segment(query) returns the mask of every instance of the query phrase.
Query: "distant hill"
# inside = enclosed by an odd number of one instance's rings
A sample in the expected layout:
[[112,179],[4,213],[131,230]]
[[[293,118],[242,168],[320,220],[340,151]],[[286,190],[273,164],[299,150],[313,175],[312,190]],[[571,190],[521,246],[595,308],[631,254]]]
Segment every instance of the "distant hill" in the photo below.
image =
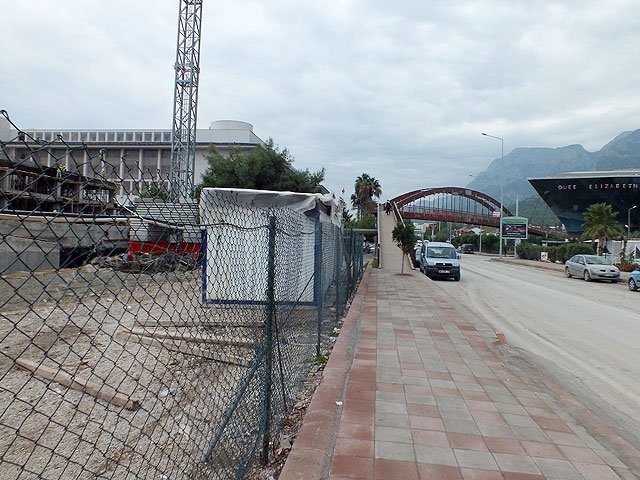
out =
[[[517,148],[504,156],[502,170],[500,158],[493,160],[485,171],[475,177],[467,186],[498,199],[500,195],[500,173],[504,174],[503,183],[503,196],[505,205],[514,212],[517,197],[520,202],[520,213],[525,216],[522,207],[525,199],[540,212],[544,203],[529,184],[526,178],[544,177],[563,172],[634,169],[640,169],[640,129],[633,131],[623,132],[597,152],[589,152],[580,145],[573,145],[555,148]],[[558,219],[545,213],[542,217],[548,217],[550,224],[554,224]]]
[[640,130],[636,130],[632,132],[624,132],[616,137],[598,152],[594,153],[595,159],[595,170],[640,169]]
[[[536,194],[523,200],[519,200],[518,205],[518,215],[529,219],[530,224],[537,225],[558,226],[562,223],[560,221],[553,212],[539,196]],[[515,203],[513,205],[505,203],[506,207],[515,215],[516,210]]]

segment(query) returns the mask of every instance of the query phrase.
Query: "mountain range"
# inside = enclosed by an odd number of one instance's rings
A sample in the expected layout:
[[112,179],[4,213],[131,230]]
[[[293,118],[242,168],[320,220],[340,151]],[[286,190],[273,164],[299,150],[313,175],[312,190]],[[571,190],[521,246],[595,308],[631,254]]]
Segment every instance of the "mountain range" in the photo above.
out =
[[600,151],[590,152],[578,144],[555,148],[516,148],[504,157],[493,160],[485,171],[476,176],[468,185],[468,187],[499,199],[501,171],[503,176],[503,202],[513,213],[517,198],[520,202],[527,199],[526,203],[544,203],[527,181],[527,178],[544,177],[563,172],[586,171],[640,170],[640,129],[621,133],[608,143]]

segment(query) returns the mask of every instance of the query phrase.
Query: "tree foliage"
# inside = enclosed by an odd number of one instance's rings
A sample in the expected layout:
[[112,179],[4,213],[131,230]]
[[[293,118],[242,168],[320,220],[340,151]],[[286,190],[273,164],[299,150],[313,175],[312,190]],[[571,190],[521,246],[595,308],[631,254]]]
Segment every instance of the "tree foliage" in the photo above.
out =
[[442,229],[434,234],[433,237],[432,241],[442,242],[446,242],[449,241],[450,234],[449,230],[445,229]]
[[374,229],[377,227],[376,218],[373,214],[367,213],[369,214],[365,214],[360,218],[355,220],[351,219],[344,225],[348,228],[363,229]]
[[147,190],[142,193],[142,197],[149,198],[165,200],[169,199],[169,193],[166,187],[163,182],[158,182],[154,180],[148,185]]
[[353,221],[353,217],[351,213],[345,208],[343,206],[342,211],[342,220],[344,225],[347,226]]
[[239,188],[263,190],[286,191],[309,193],[320,193],[320,183],[324,180],[325,169],[312,173],[308,170],[300,171],[293,167],[294,159],[287,149],[279,150],[274,144],[273,139],[269,138],[264,146],[260,145],[249,151],[242,151],[238,149],[233,149],[228,157],[222,155],[212,146],[210,152],[207,156],[208,168],[203,176],[203,180],[199,187]]
[[410,221],[406,220],[396,224],[392,232],[392,238],[395,244],[400,247],[403,253],[401,268],[401,273],[404,273],[404,255],[408,254],[414,249],[416,241],[414,224]]
[[597,203],[588,207],[583,215],[585,221],[583,225],[585,229],[583,234],[583,238],[590,239],[594,246],[596,238],[598,241],[598,255],[602,255],[602,251],[607,239],[613,239],[614,237],[624,235],[624,229],[618,222],[616,218],[619,212],[614,212],[611,205],[604,203]]
[[359,218],[368,213],[373,213],[376,208],[376,203],[373,198],[379,198],[382,192],[382,191],[379,181],[366,173],[364,173],[356,178],[354,186],[355,193],[351,195],[351,202],[353,207],[356,208],[358,218]]
[[470,244],[474,245],[475,249],[477,250],[479,246],[479,236],[472,232],[467,232],[452,239],[451,242],[456,248],[463,244]]
[[490,233],[488,234],[483,234],[481,239],[482,243],[482,251],[486,253],[499,253],[499,246],[500,242],[499,233]]

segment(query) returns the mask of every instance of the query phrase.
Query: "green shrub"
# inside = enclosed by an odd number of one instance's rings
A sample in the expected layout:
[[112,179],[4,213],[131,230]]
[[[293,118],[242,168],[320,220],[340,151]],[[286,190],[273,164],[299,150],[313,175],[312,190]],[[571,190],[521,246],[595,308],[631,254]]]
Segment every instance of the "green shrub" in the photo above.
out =
[[568,243],[564,243],[562,244],[554,245],[554,256],[553,261],[556,262],[564,263],[567,259],[567,255]]
[[478,247],[478,242],[479,236],[472,232],[470,232],[453,238],[451,242],[456,248],[463,244],[472,244],[477,251]]
[[499,235],[495,234],[487,234],[482,236],[482,252],[487,253],[497,253],[499,250]]
[[540,252],[543,251],[542,246],[526,242],[523,242],[517,246],[517,251],[519,258],[530,260],[540,260]]
[[567,249],[567,256],[565,259],[565,261],[572,257],[573,255],[580,254],[594,254],[596,253],[593,247],[590,243],[569,243]]
[[530,260],[540,260],[540,256],[541,252],[547,252],[549,261],[563,263],[574,255],[579,254],[595,254],[594,250],[590,244],[574,242],[543,246],[527,242],[524,242],[517,246],[518,257]]

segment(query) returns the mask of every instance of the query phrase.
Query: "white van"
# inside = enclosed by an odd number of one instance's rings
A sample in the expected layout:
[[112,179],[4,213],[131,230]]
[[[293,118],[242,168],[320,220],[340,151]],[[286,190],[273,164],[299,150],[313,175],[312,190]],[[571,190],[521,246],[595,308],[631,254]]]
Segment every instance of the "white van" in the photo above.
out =
[[419,262],[420,271],[429,277],[448,277],[452,278],[456,281],[460,281],[460,267],[459,256],[454,246],[447,242],[424,242],[421,248]]

